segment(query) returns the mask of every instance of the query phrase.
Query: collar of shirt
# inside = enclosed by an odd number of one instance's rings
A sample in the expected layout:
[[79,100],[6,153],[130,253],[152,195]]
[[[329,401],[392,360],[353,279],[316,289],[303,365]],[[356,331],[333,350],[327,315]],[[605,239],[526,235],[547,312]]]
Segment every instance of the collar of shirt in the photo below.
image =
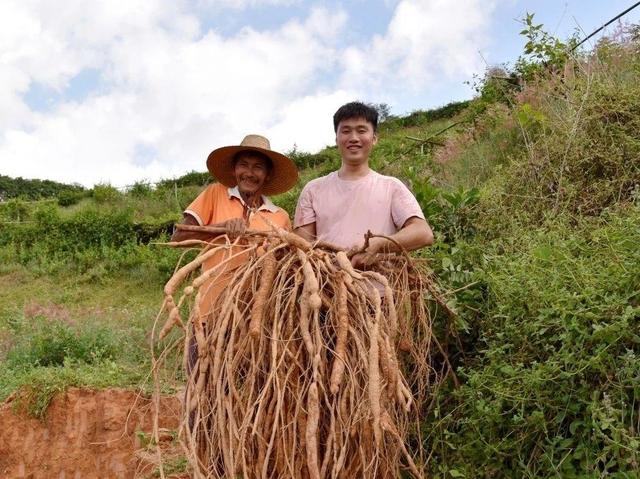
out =
[[[257,209],[258,211],[265,210],[269,211],[273,213],[277,212],[278,208],[268,197],[263,195],[261,196],[263,204]],[[237,186],[230,188],[228,188],[228,192],[229,198],[235,197],[240,200],[243,206],[246,206],[244,201],[240,194],[239,190]]]

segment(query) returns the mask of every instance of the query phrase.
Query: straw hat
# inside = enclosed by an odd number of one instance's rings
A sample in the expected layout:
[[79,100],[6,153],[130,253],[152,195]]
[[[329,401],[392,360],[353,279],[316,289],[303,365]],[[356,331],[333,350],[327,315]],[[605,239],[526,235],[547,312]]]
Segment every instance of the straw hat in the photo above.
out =
[[216,149],[209,154],[207,161],[207,167],[212,176],[227,187],[234,187],[237,183],[234,172],[234,156],[238,153],[244,151],[254,151],[269,157],[273,164],[271,179],[265,182],[263,189],[264,195],[271,195],[286,192],[296,184],[298,177],[297,167],[288,157],[270,149],[270,143],[268,139],[259,135],[251,134],[246,136],[238,146],[227,146]]

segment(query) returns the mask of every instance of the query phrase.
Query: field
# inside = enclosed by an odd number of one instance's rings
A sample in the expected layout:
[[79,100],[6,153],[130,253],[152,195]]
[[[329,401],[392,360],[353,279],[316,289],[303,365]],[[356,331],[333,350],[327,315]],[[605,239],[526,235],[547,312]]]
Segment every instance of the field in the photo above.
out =
[[[417,254],[428,260],[457,315],[453,322],[442,319],[435,325],[455,372],[434,392],[422,427],[431,478],[638,477],[640,469],[640,199],[640,46],[637,26],[613,40],[602,40],[593,51],[558,56],[564,46],[552,44],[543,58],[525,55],[512,71],[479,79],[477,97],[470,101],[384,120],[372,161],[373,169],[402,178],[413,190],[436,234],[436,245]],[[180,254],[162,245],[182,211],[207,180],[205,174],[193,173],[155,185],[138,184],[125,193],[103,184],[90,190],[58,189],[49,197],[9,198],[0,205],[0,399],[11,398],[14,409],[45,421],[50,400],[69,387],[150,390],[149,330],[162,303],[162,287],[172,272]],[[291,214],[303,183],[336,168],[340,162],[334,147],[315,154],[290,152],[301,169],[301,183],[292,191],[274,199]],[[163,382],[163,394],[178,395],[182,384],[174,379]]]

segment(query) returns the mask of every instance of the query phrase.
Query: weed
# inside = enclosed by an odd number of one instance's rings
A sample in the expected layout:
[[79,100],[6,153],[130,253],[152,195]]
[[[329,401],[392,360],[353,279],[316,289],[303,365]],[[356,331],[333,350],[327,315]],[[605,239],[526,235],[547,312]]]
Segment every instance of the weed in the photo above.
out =
[[62,366],[66,360],[77,361],[89,364],[108,359],[114,359],[122,350],[122,342],[113,329],[102,325],[95,325],[85,322],[76,327],[58,320],[51,320],[36,316],[13,324],[14,333],[17,339],[13,347],[6,356],[6,366],[13,369],[26,368],[37,366]]

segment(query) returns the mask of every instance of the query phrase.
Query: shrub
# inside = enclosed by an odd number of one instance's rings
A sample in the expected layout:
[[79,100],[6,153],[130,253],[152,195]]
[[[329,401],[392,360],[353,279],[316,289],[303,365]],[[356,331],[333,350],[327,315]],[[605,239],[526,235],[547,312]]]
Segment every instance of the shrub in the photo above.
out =
[[451,118],[465,110],[469,105],[471,101],[463,101],[459,102],[453,102],[438,108],[427,110],[417,110],[406,116],[400,117],[390,117],[380,126],[385,129],[393,129],[399,126],[404,127],[411,127],[423,125],[427,123],[443,119],[447,119]]
[[414,177],[411,183],[413,192],[432,229],[437,232],[439,236],[438,240],[451,243],[474,235],[476,230],[475,223],[475,206],[479,199],[479,192],[478,188],[465,189],[461,186],[452,191],[447,191],[433,185],[429,180]]
[[20,368],[28,368],[36,366],[62,366],[65,361],[73,361],[91,363],[105,359],[113,359],[122,349],[122,342],[111,328],[84,323],[75,327],[62,321],[35,317],[15,325],[17,342],[7,354],[6,363],[7,367],[15,369]]
[[97,184],[91,191],[91,193],[96,202],[100,204],[107,203],[112,203],[116,201],[122,197],[122,194],[114,187],[108,184]]
[[433,468],[443,476],[451,469],[470,477],[632,477],[638,466],[637,445],[640,439],[632,409],[640,398],[638,390],[640,341],[636,333],[640,324],[640,304],[637,299],[640,257],[640,209],[613,211],[601,220],[583,219],[578,226],[571,226],[575,219],[556,219],[541,230],[520,231],[519,235],[494,245],[485,243],[476,265],[476,275],[481,275],[487,291],[480,321],[473,323],[476,339],[465,344],[464,356],[458,355],[458,375],[464,384],[459,388],[439,391],[437,403],[424,427],[429,436],[428,445],[434,452]]
[[127,193],[134,197],[141,198],[148,197],[152,194],[153,190],[152,185],[148,182],[140,181],[135,183],[127,189]]
[[315,168],[320,165],[337,160],[339,157],[336,149],[327,149],[315,154],[300,151],[295,147],[290,151],[285,154],[296,164],[299,169]]
[[211,176],[209,172],[200,172],[192,171],[182,176],[174,179],[162,180],[156,184],[157,188],[172,189],[176,187],[179,188],[187,186],[203,186],[209,184],[212,180]]
[[637,160],[640,156],[640,85],[630,79],[640,67],[640,61],[625,44],[617,46],[616,62],[602,64],[597,50],[592,57],[576,65],[576,71],[530,85],[517,95],[514,116],[520,127],[526,147],[521,153],[514,149],[509,165],[485,187],[486,194],[481,203],[484,223],[495,231],[501,230],[516,215],[533,224],[540,224],[546,217],[565,213],[585,215],[597,215],[614,204],[631,200],[635,189],[640,182],[640,167]]
[[14,221],[18,222],[27,220],[29,218],[30,210],[27,203],[23,200],[17,199],[11,199],[7,201],[0,203],[0,212],[3,218],[9,221]]
[[87,195],[83,192],[62,191],[64,192],[59,193],[57,197],[57,201],[59,206],[66,207],[71,206],[78,203],[82,199]]
[[20,198],[28,200],[35,200],[54,197],[59,195],[64,192],[73,193],[79,193],[84,191],[84,187],[77,184],[69,185],[48,180],[13,178],[4,175],[0,175],[0,201],[3,199]]

